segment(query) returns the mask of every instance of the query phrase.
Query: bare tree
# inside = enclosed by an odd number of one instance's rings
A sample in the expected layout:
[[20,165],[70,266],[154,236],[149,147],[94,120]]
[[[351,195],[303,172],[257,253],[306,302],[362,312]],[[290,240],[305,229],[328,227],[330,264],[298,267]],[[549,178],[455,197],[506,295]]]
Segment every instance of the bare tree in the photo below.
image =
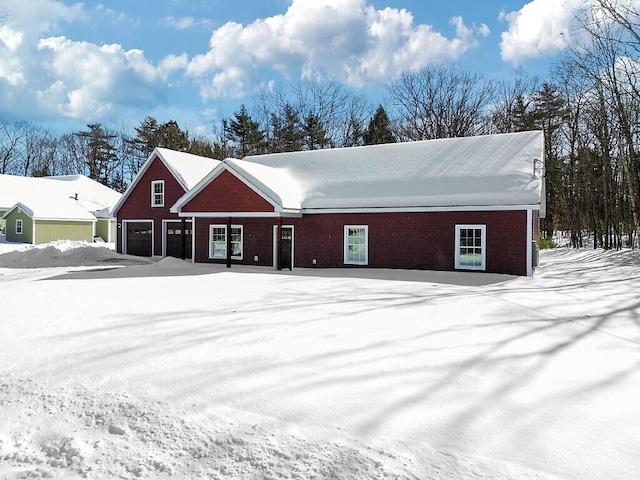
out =
[[495,100],[488,109],[488,130],[492,133],[505,133],[514,132],[526,129],[527,125],[522,118],[532,109],[534,98],[534,94],[540,87],[540,82],[538,78],[527,76],[522,69],[516,70],[514,79],[497,82],[495,86]]
[[22,121],[11,121],[0,118],[0,174],[19,174],[21,169],[19,164],[26,132],[28,126],[28,122]]
[[494,88],[492,83],[484,80],[481,75],[453,66],[431,66],[416,72],[404,72],[397,80],[387,85],[386,89],[399,121],[401,138],[412,140],[419,140],[468,136],[484,133],[484,119],[486,112],[494,97]]

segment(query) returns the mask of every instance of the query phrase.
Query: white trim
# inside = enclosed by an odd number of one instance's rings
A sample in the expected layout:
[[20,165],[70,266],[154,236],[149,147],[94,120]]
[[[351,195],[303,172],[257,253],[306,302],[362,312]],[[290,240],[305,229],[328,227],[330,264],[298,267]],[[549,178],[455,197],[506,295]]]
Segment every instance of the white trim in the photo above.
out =
[[[15,231],[16,235],[22,235],[24,234],[24,230],[23,219],[19,218],[18,218],[16,219],[15,220]],[[18,233],[18,224],[19,226],[20,231]]]
[[[343,246],[343,263],[346,265],[368,265],[369,256],[368,245],[368,225],[344,225]],[[348,229],[364,229],[365,237],[365,260],[364,262],[349,260],[348,257]]]
[[[278,267],[276,259],[277,259],[278,253],[277,249],[278,243],[278,225],[273,225],[273,255],[272,259],[273,267],[276,271]],[[291,228],[292,234],[291,259],[291,272],[294,268],[295,250],[295,225],[287,225],[283,224],[281,228]]]
[[[151,180],[151,208],[159,208],[164,207],[165,203],[165,182],[164,178],[159,180]],[[155,189],[155,185],[162,185],[162,200],[160,204],[156,204],[156,200],[155,196],[160,194],[156,194]]]
[[526,272],[527,276],[533,276],[533,266],[532,264],[533,260],[532,256],[533,238],[533,220],[532,209],[527,210],[526,220],[527,224],[526,229]]
[[275,218],[283,216],[300,216],[302,215],[282,215],[278,212],[191,212],[189,213],[178,213],[179,217],[211,218],[224,218],[228,217],[239,218]]
[[[167,223],[182,223],[182,219],[178,218],[176,219],[162,219],[162,239],[161,237],[162,245],[162,257],[164,258],[166,257],[167,237],[167,230],[168,232]],[[192,220],[185,220],[186,223],[192,223]],[[193,228],[191,228],[192,236],[193,240]],[[192,258],[193,256],[193,248],[192,250]]]
[[[227,224],[209,224],[208,249],[208,258],[212,260],[226,260],[228,252],[226,250],[228,242],[228,235],[231,233],[227,231]],[[212,245],[212,228],[223,228],[225,232],[225,253],[224,257],[217,256],[213,256]],[[241,252],[239,256],[231,256],[231,260],[243,260],[244,248],[244,230],[243,225],[232,224],[230,229],[239,228],[241,231],[241,240],[240,244],[241,248]]]
[[341,214],[348,213],[403,213],[444,212],[473,211],[515,211],[531,209],[538,210],[540,206],[530,205],[497,205],[475,206],[448,206],[420,206],[398,207],[379,207],[345,208],[301,208],[300,214],[330,214],[337,213]]
[[151,240],[152,238],[151,247],[151,257],[155,256],[154,255],[155,249],[155,224],[154,220],[150,219],[129,219],[125,220],[121,220],[121,234],[122,254],[127,254],[127,230],[126,223],[147,222],[151,222]]
[[[486,252],[487,248],[486,235],[486,225],[482,224],[455,224],[455,241],[454,264],[454,269],[465,270],[475,270],[486,271]],[[481,265],[477,266],[461,265],[460,262],[460,231],[463,229],[481,229]]]

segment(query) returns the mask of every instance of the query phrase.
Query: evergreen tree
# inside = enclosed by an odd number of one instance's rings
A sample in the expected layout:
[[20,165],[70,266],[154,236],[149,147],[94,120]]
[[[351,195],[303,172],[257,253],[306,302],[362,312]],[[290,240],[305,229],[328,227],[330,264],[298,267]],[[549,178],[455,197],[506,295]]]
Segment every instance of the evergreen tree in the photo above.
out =
[[93,179],[107,186],[112,186],[112,176],[118,166],[117,163],[116,149],[112,142],[116,136],[105,131],[101,124],[88,124],[88,131],[75,132],[75,136],[81,140],[81,147],[84,157],[84,162],[87,169],[89,178]]
[[303,132],[304,146],[309,150],[313,150],[322,149],[329,145],[329,140],[325,128],[317,115],[310,114],[305,117],[303,128]]
[[160,126],[158,131],[159,137],[159,141],[157,146],[159,146],[177,151],[186,152],[189,148],[189,137],[188,132],[181,130],[177,122],[173,120],[164,123]]
[[141,122],[139,127],[135,127],[136,135],[131,141],[136,150],[140,152],[141,156],[145,160],[160,143],[160,126],[157,120],[152,117],[148,116]]
[[302,145],[304,134],[298,112],[290,103],[285,104],[281,117],[272,112],[272,122],[273,134],[271,152],[288,152],[299,151],[302,149]]
[[391,143],[395,143],[396,140],[391,128],[391,123],[383,106],[380,105],[371,119],[363,135],[365,145],[369,145]]
[[234,113],[234,118],[231,119],[226,130],[227,137],[231,142],[235,143],[237,155],[241,157],[265,153],[265,137],[264,132],[260,129],[259,124],[252,119],[244,105],[242,105],[239,111]]

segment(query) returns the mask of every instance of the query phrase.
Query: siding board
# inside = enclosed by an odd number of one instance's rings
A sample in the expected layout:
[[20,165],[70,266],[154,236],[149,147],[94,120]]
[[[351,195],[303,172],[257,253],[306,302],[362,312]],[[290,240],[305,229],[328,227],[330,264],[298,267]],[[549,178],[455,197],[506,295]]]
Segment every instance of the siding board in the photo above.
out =
[[[294,266],[308,268],[335,268],[344,267],[344,225],[369,225],[369,252],[368,267],[375,268],[425,269],[432,270],[453,270],[455,255],[455,226],[461,224],[477,224],[486,225],[486,272],[526,275],[526,211],[499,211],[479,212],[464,212],[388,213],[353,214],[327,214],[305,215],[301,218],[287,219],[283,223],[295,225]],[[231,221],[244,227],[244,259],[233,263],[251,264],[267,266],[273,265],[273,226],[277,224],[277,218],[236,218]],[[196,262],[218,262],[208,259],[209,237],[209,224],[226,224],[226,218],[200,218],[196,224]],[[254,262],[254,255],[258,255],[258,262]],[[364,268],[358,266],[347,268]]]

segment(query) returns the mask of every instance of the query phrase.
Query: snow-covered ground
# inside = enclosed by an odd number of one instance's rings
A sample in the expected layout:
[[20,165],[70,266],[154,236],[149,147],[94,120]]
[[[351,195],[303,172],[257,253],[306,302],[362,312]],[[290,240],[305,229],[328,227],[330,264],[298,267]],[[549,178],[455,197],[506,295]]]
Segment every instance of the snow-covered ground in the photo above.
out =
[[[0,255],[0,276],[0,479],[35,477],[93,478],[346,479],[392,478],[405,479],[637,479],[640,466],[640,253],[556,250],[541,252],[541,266],[533,278],[457,273],[342,270],[300,270],[278,273],[265,269],[192,265],[172,258],[136,265],[112,251],[83,245],[65,245],[66,256],[55,246]],[[0,253],[16,247],[0,243]]]

